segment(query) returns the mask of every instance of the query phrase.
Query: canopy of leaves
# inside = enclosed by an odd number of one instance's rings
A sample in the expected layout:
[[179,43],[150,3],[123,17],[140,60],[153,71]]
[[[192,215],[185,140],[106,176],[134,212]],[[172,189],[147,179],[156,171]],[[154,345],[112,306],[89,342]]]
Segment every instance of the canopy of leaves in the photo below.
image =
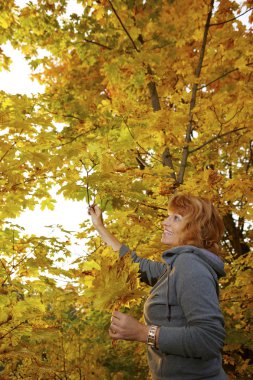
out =
[[[33,71],[33,78],[44,84],[45,93],[31,97],[1,93],[0,112],[1,139],[0,143],[1,281],[1,306],[0,335],[1,342],[0,373],[7,378],[52,379],[143,379],[143,347],[124,343],[112,348],[107,334],[110,318],[109,313],[115,306],[127,308],[139,318],[144,290],[140,283],[135,265],[120,260],[95,236],[89,224],[85,221],[79,238],[87,238],[87,257],[78,259],[69,271],[61,269],[56,263],[69,255],[68,243],[37,236],[27,236],[15,226],[6,224],[6,220],[17,216],[26,208],[33,209],[36,204],[53,209],[55,203],[48,191],[56,184],[66,198],[99,203],[106,212],[108,226],[119,238],[144,256],[159,259],[163,248],[160,243],[161,221],[166,214],[168,198],[176,191],[184,191],[210,198],[223,214],[226,229],[223,244],[227,265],[227,278],[222,284],[222,306],[227,320],[228,336],[224,352],[224,362],[232,379],[252,375],[252,276],[251,253],[252,227],[253,97],[252,0],[238,2],[227,0],[211,1],[189,0],[130,0],[82,0],[83,13],[66,15],[68,0],[40,0],[29,2],[21,9],[12,1],[2,0],[0,7],[0,40],[2,45],[8,41],[23,52]],[[1,48],[1,69],[8,69],[10,60]],[[64,276],[68,284],[64,289],[58,286],[54,276]]]

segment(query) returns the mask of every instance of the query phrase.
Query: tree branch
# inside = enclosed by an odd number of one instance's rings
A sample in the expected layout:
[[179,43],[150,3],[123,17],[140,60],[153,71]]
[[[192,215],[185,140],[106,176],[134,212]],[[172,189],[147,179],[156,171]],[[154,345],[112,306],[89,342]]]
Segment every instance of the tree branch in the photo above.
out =
[[[191,135],[193,127],[193,113],[192,113],[194,106],[195,108],[198,84],[194,82],[193,86],[189,112],[189,119],[187,128],[186,132],[185,143],[186,143],[183,149],[181,163],[178,175],[177,181],[180,185],[183,183],[185,171],[187,163],[187,160],[189,152],[189,143],[191,140]],[[196,69],[195,74],[196,78],[199,78],[201,72],[207,41],[207,37],[208,33],[214,4],[214,0],[210,0],[210,9],[208,13],[204,31],[202,43],[198,65]]]
[[[161,110],[161,107],[159,98],[156,86],[156,84],[154,81],[150,81],[148,84],[148,86],[150,94],[152,105],[153,111],[156,111],[154,112]],[[149,75],[153,75],[152,69],[151,68],[149,64],[147,67],[147,72]]]
[[241,109],[238,109],[238,106],[237,109],[234,115],[229,119],[225,121],[221,121],[219,117],[215,108],[215,106],[214,106],[210,107],[210,108],[214,113],[218,122],[219,122],[221,129],[219,133],[218,134],[219,136],[222,130],[222,126],[229,123],[243,110],[244,106],[241,107]]
[[141,52],[140,51],[136,45],[133,39],[128,31],[124,25],[122,21],[112,3],[111,0],[108,0],[108,2],[110,5],[113,11],[113,12],[117,18],[121,25],[131,42],[134,48],[137,52]]
[[[148,87],[150,94],[153,111],[157,111],[161,110],[161,107],[159,98],[155,82],[151,81],[148,83]],[[108,0],[109,3],[115,15],[119,21],[121,25],[131,42],[134,48],[137,52],[141,52],[140,51],[136,45],[130,34],[124,25],[122,21],[112,3],[111,0]],[[169,166],[173,171],[174,172],[170,175],[176,180],[176,176],[174,170],[172,161],[172,157],[170,153],[168,146],[163,153],[163,157],[165,157],[170,158],[165,161],[163,161],[163,165],[165,166]],[[151,69],[150,65],[147,65],[147,72],[149,75],[153,75],[152,69]],[[144,41],[141,35],[138,38],[142,45]]]
[[94,202],[91,205],[90,201],[91,201],[90,197],[89,182],[89,174],[97,164],[96,165],[93,161],[93,166],[89,169],[87,169],[85,164],[84,163],[82,159],[78,160],[81,162],[86,172],[86,188],[87,202],[89,207],[93,206]]
[[198,147],[191,150],[189,150],[189,154],[192,153],[193,153],[201,149],[205,146],[216,140],[221,138],[225,136],[236,132],[247,128],[245,127],[240,127],[242,128],[238,128],[231,131],[226,132],[222,134],[219,134],[212,138],[208,140],[204,143]]
[[15,146],[19,140],[20,137],[23,132],[24,129],[23,128],[20,132],[17,140],[13,142],[13,143],[9,149],[7,149],[7,150],[0,159],[0,162],[2,162],[6,156]]
[[15,326],[13,328],[3,335],[0,336],[0,339],[2,339],[6,337],[8,335],[13,331],[19,327],[23,324],[27,323],[25,322],[27,321],[24,321]]
[[[239,68],[235,68],[235,69],[230,70],[227,72],[226,72],[217,78],[207,83],[207,84],[197,88],[197,90],[200,90],[207,87],[211,84],[228,75],[231,73],[239,70]],[[249,62],[251,63],[246,64],[246,66],[250,66],[253,65],[253,62]]]
[[144,148],[140,145],[138,141],[137,142],[131,130],[130,129],[130,128],[126,121],[123,118],[124,123],[126,126],[133,140],[135,141],[136,145],[137,145],[149,156],[159,162],[162,163],[162,161],[156,158]]
[[6,273],[6,278],[2,280],[4,281],[1,282],[1,286],[3,286],[8,279],[10,279],[10,274],[12,273],[8,273],[8,269],[6,268],[5,264],[1,258],[0,261],[2,265],[2,266],[4,269]]
[[172,159],[172,156],[168,147],[166,147],[162,155],[162,160],[163,166],[167,166],[172,169],[172,171],[170,175],[174,180],[176,180],[176,176]]
[[222,25],[237,19],[239,18],[250,11],[251,10],[253,10],[253,6],[252,8],[250,8],[246,11],[235,17],[230,19],[223,22],[216,23],[210,24],[210,28],[212,26],[215,26]]
[[51,113],[50,114],[66,118],[72,118],[78,120],[82,125],[84,122],[84,120],[76,116],[69,114],[65,114],[59,115],[59,113],[55,112],[52,111],[47,109],[47,112]]
[[236,68],[231,70],[227,72],[226,72],[220,76],[213,80],[207,83],[207,84],[197,88],[197,90],[200,90],[207,87],[211,84],[228,75],[233,72],[238,71],[238,68]]
[[64,143],[50,147],[53,148],[57,148],[70,144],[74,141],[83,136],[86,135],[91,132],[95,131],[98,127],[99,126],[95,126],[95,128],[93,128],[78,135],[74,137],[65,143]]
[[[16,183],[12,185],[11,190],[16,190],[18,186],[22,185],[35,181],[43,179],[54,179],[54,180],[58,179],[59,175],[54,176],[50,176],[47,174],[46,174],[39,176],[35,177],[34,173],[31,178],[27,178],[22,182]],[[10,189],[5,190],[8,192],[9,190]]]
[[83,41],[85,41],[85,42],[93,44],[108,50],[112,50],[114,49],[108,46],[93,40],[90,40],[86,38],[82,39],[84,40],[82,41],[72,42],[73,47],[74,46],[79,44],[84,45],[86,44]]
[[246,173],[248,174],[249,169],[253,163],[253,141],[252,139],[249,143],[249,158],[246,168]]
[[12,320],[12,316],[10,315],[9,314],[6,320],[1,322],[0,325],[0,327],[7,323],[11,320]]
[[[153,80],[148,83],[148,87],[150,94],[152,106],[154,112],[161,110],[160,100],[158,94],[156,86],[156,84]],[[172,171],[170,175],[174,180],[176,180],[176,176],[175,172],[171,153],[169,147],[165,147],[164,151],[162,155],[162,162],[163,166],[168,166]],[[152,75],[153,75],[152,69],[151,68],[149,64],[147,67],[147,74]],[[142,45],[144,44],[144,40],[142,36],[143,35],[139,35],[139,38],[138,38]]]
[[138,204],[143,205],[143,206],[151,208],[157,210],[163,210],[168,211],[168,209],[166,208],[156,206],[147,204],[147,203],[138,202]]
[[91,40],[89,40],[85,38],[84,41],[90,43],[101,47],[108,50],[112,50],[114,49],[110,47],[95,41]]

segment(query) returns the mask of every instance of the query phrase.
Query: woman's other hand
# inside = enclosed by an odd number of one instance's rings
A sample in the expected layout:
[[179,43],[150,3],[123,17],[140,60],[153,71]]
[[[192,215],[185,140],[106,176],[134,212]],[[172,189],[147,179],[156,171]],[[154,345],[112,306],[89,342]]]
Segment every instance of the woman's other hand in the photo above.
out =
[[109,334],[112,339],[117,340],[128,340],[133,341],[146,342],[148,334],[149,327],[141,323],[133,317],[126,314],[118,311],[114,311],[111,318],[111,324],[109,330]]

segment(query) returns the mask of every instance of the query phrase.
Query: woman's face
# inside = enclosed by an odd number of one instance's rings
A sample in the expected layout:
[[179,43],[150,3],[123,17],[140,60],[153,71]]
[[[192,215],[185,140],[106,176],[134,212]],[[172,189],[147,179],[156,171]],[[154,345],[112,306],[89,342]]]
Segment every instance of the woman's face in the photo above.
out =
[[179,237],[182,231],[183,223],[183,216],[178,213],[170,212],[167,218],[162,222],[164,231],[162,235],[161,242],[168,245],[173,247],[178,245],[179,241]]

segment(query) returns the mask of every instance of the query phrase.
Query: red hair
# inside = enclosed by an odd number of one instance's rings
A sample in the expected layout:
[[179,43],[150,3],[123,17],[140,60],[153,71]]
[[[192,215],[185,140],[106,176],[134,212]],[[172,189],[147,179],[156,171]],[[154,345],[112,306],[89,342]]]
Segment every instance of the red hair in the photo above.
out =
[[209,250],[216,254],[220,254],[220,241],[224,231],[224,226],[222,218],[212,203],[207,199],[196,196],[180,194],[173,196],[169,203],[168,207],[169,211],[176,212],[183,216],[183,226],[182,233],[179,239],[179,245],[192,245]]

